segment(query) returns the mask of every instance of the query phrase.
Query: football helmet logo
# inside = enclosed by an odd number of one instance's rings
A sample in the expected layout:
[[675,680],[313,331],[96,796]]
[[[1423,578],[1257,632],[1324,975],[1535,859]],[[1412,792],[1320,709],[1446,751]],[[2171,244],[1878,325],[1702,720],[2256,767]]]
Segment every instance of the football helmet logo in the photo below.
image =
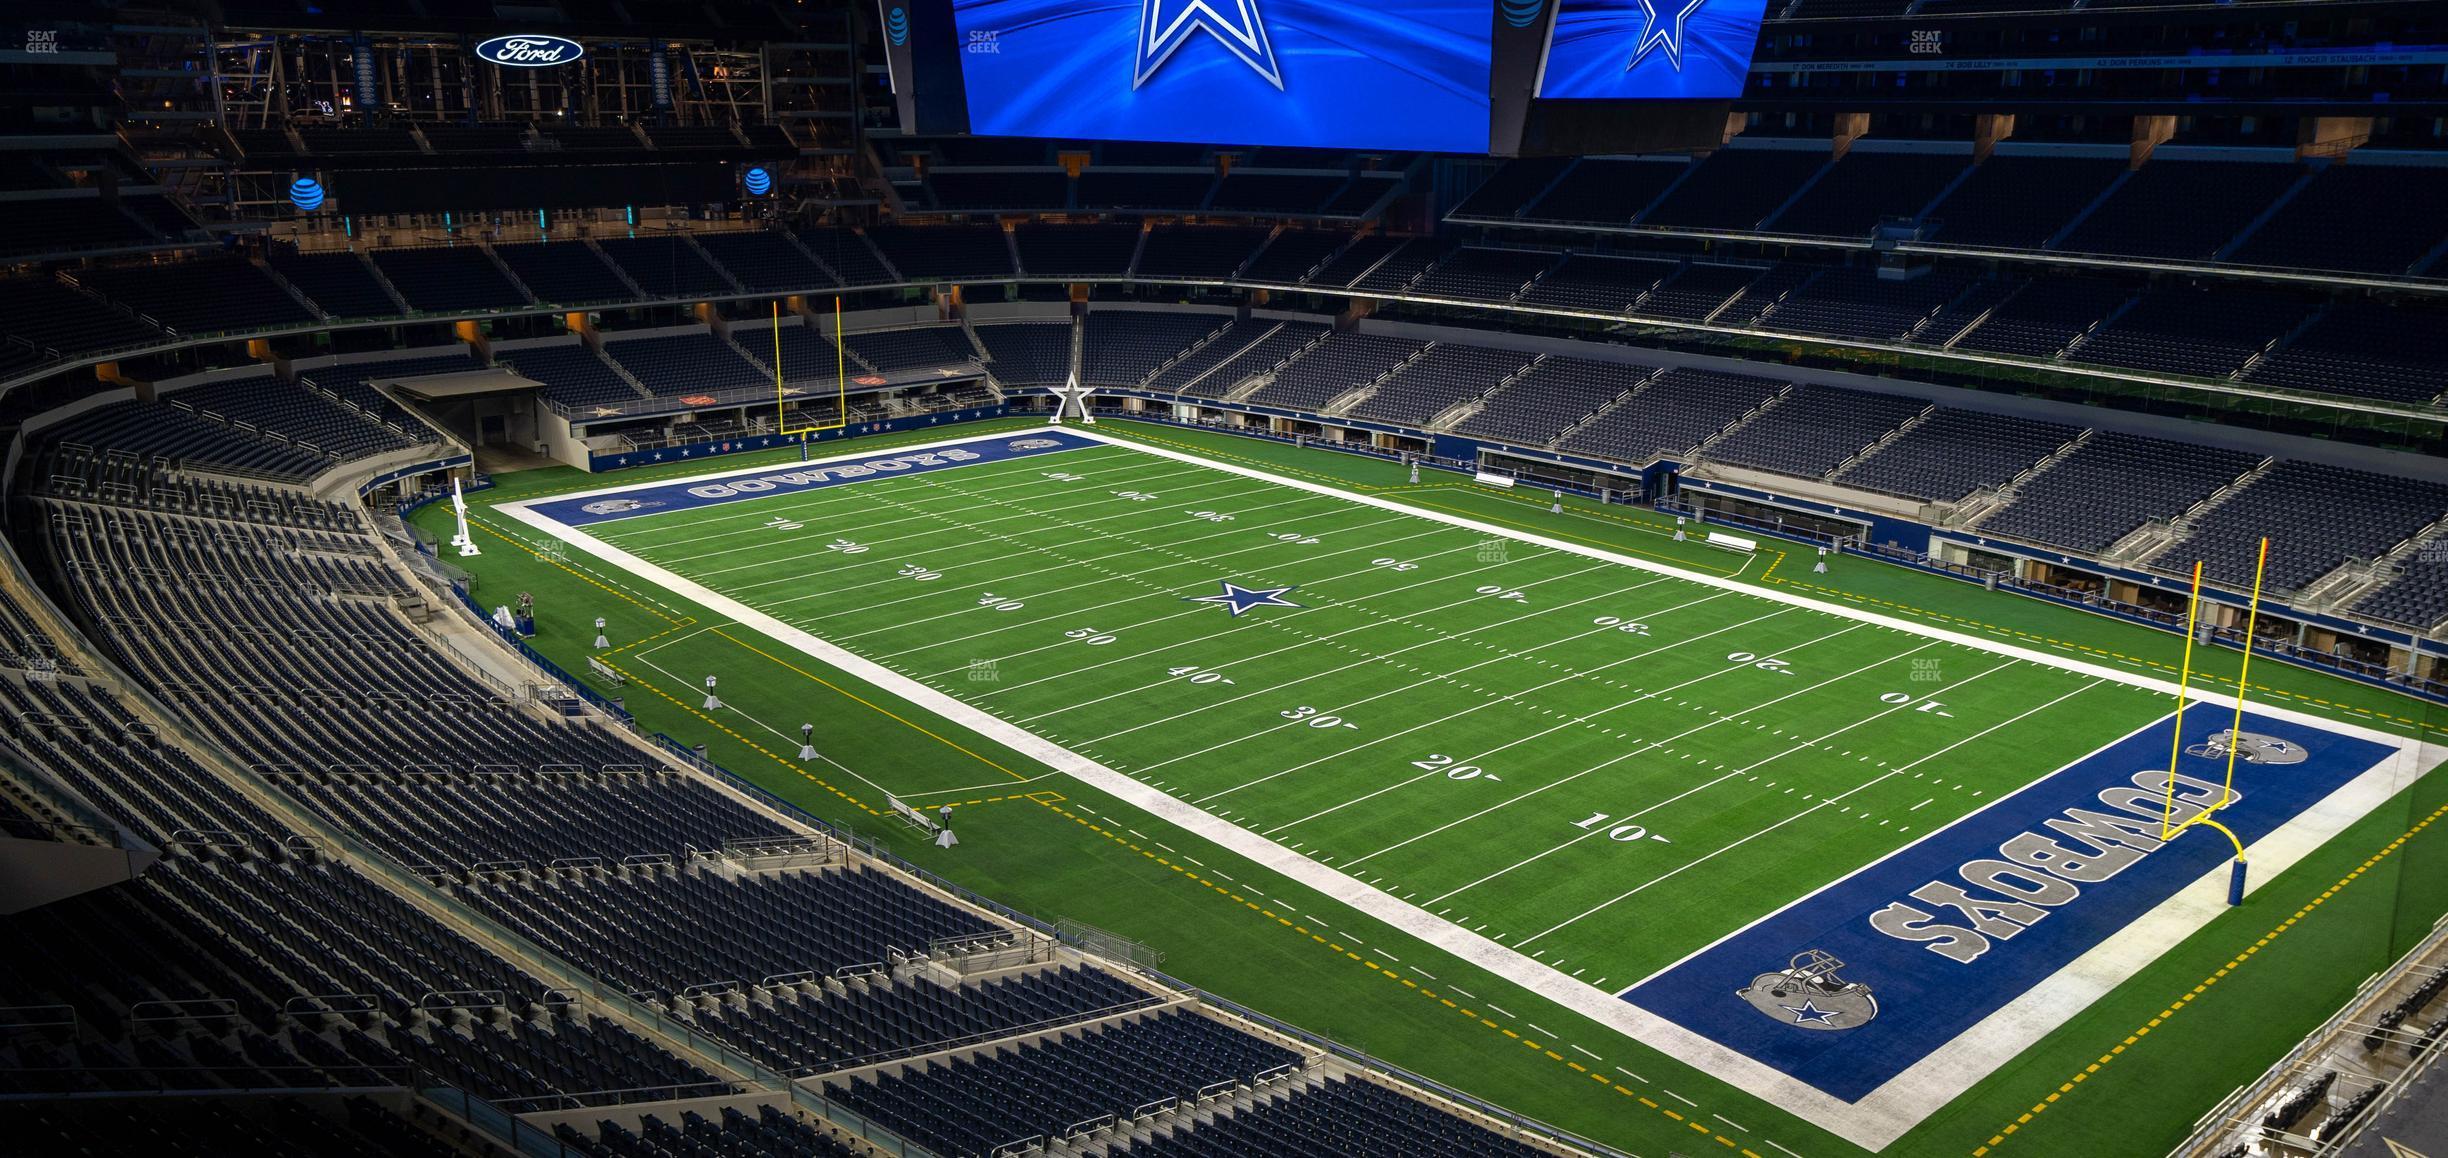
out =
[[1787,968],[1760,974],[1735,994],[1764,1015],[1793,1027],[1820,1032],[1849,1030],[1873,1020],[1878,1012],[1878,1003],[1868,986],[1838,976],[1845,963],[1822,950],[1810,949],[1791,957]]

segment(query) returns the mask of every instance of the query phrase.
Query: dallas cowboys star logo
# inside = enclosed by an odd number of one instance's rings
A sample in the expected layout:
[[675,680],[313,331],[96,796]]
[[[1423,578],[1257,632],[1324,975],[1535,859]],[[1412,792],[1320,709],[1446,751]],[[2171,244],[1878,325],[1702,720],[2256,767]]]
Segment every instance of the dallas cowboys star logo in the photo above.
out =
[[1644,27],[1631,57],[1626,66],[1626,72],[1640,64],[1653,49],[1663,49],[1674,71],[1681,72],[1687,20],[1706,0],[1667,0],[1671,4],[1680,4],[1679,8],[1672,9],[1671,21],[1662,27],[1658,0],[1638,0],[1645,17]]
[[1279,91],[1285,88],[1269,36],[1254,0],[1221,0],[1234,14],[1228,18],[1206,0],[1141,0],[1142,11],[1135,56],[1133,88],[1138,90],[1196,32],[1203,29]]
[[1302,607],[1281,597],[1295,588],[1291,585],[1274,588],[1246,588],[1227,580],[1220,582],[1222,589],[1221,593],[1202,596],[1186,597],[1186,601],[1226,604],[1234,618],[1255,607],[1268,606]]
[[1794,1015],[1794,1024],[1831,1024],[1841,1011],[1837,1010],[1823,1010],[1816,1008],[1812,1001],[1807,998],[1801,1007],[1780,1004],[1781,1008]]

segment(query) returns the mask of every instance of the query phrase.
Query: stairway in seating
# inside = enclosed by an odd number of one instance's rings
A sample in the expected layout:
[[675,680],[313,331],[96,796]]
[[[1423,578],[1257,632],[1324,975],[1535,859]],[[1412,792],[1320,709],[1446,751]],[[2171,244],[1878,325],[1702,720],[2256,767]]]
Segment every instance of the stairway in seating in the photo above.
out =
[[1705,458],[1707,449],[1750,424],[1774,407],[1780,404],[1793,394],[1795,389],[1793,384],[1789,383],[1780,387],[1777,393],[1764,400],[1760,404],[1685,451],[1686,459],[1695,460]]
[[1495,395],[1509,387],[1549,358],[1549,354],[1542,353],[1517,368],[1480,395],[1457,403],[1429,419],[1423,427],[1430,430],[1449,430],[1478,413],[1490,404]]
[[2091,440],[2096,431],[2086,427],[2077,436],[2012,478],[1996,486],[1977,490],[1953,506],[1946,519],[1949,525],[1968,528],[2012,503],[2029,482],[2062,462]]
[[2165,522],[2151,522],[2112,545],[2102,560],[2108,562],[2147,562],[2180,546],[2190,535],[2203,517],[2268,475],[2277,465],[2278,459],[2266,458],[2237,479]]
[[1877,454],[1932,417],[1937,409],[1936,404],[1931,404],[1841,462],[1819,477],[1823,481],[1828,481]]

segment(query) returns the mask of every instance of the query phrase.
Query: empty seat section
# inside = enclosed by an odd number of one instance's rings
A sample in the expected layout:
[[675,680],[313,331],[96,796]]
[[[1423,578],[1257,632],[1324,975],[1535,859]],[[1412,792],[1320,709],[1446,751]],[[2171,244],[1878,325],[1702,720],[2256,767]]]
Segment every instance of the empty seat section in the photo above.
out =
[[1082,380],[1090,384],[1129,387],[1138,385],[1164,364],[1192,346],[1234,323],[1229,315],[1167,311],[1101,310],[1088,314],[1082,336]]
[[379,250],[369,254],[375,265],[415,312],[444,313],[520,308],[531,302],[495,265],[492,258],[475,246],[451,246],[426,248]]
[[988,370],[998,382],[1008,385],[1048,385],[1065,383],[1071,370],[1072,323],[1065,321],[1028,321],[977,325],[974,332],[989,354]]
[[1810,384],[1798,386],[1780,402],[1708,449],[1707,460],[1809,478],[1821,477],[1927,407],[1919,400]]
[[1981,488],[2005,483],[2080,436],[2082,428],[2062,424],[1953,408],[1940,408],[1926,420],[1831,480],[1845,485],[1938,502],[1954,502]]
[[630,289],[593,246],[578,240],[495,246],[495,253],[541,304],[581,304],[627,300],[636,297],[636,292]]
[[2258,465],[2260,458],[2243,452],[2103,430],[2015,490],[2009,503],[1977,524],[1983,533],[2016,538],[2088,554],[2099,554],[2149,521],[2173,519]]
[[731,282],[706,257],[702,251],[686,237],[649,235],[606,239],[597,243],[605,255],[652,298],[717,296],[737,292]]
[[1660,457],[1679,458],[1785,390],[1784,383],[1755,377],[1679,368],[1664,372],[1629,399],[1604,412],[1563,439],[1559,445],[1564,450],[1644,464]]
[[1654,367],[1550,355],[1523,369],[1514,379],[1491,396],[1486,405],[1456,425],[1456,433],[1528,446],[1543,446],[1655,373]]

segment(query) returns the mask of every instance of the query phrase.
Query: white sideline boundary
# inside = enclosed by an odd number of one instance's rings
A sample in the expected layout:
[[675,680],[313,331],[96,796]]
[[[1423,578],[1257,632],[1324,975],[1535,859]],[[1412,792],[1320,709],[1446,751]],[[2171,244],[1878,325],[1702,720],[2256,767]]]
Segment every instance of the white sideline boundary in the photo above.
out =
[[[2226,867],[2212,870],[1862,1099],[1848,1103],[1535,960],[948,695],[529,509],[533,505],[770,471],[765,465],[518,500],[494,509],[1028,756],[1196,835],[1658,1050],[1874,1152],[1888,1145],[2225,911]],[[1686,581],[2125,685],[2175,698],[2172,682],[1575,543],[1244,467],[1082,428],[1065,427],[1068,435]],[[2251,845],[2256,890],[2366,815],[2448,755],[2448,748],[2267,704],[2253,704],[2252,711],[2389,746],[2396,753]],[[1016,432],[892,447],[895,455],[1027,434]],[[2234,698],[2196,688],[2190,702],[2233,710]],[[860,451],[786,468],[877,456]]]

